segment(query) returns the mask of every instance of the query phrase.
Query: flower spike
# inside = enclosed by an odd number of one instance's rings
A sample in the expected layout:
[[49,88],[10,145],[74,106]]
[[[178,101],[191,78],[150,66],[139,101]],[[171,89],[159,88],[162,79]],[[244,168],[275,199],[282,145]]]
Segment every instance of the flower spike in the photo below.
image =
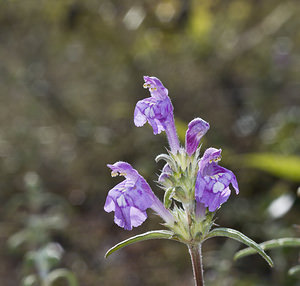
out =
[[151,97],[138,101],[135,108],[134,115],[134,122],[137,127],[141,127],[147,122],[152,126],[154,135],[161,133],[161,131],[165,131],[167,135],[170,147],[172,152],[175,153],[180,149],[179,139],[178,139],[175,126],[173,112],[173,107],[170,99],[168,96],[168,90],[166,89],[158,78],[154,77],[145,76],[144,79],[145,80],[144,87],[149,89]]
[[173,113],[173,107],[167,90],[158,78],[145,76],[144,88],[149,89],[151,96],[137,102],[134,113],[134,122],[137,127],[142,126],[147,122],[152,126],[154,134],[158,134],[165,130],[171,150],[167,150],[167,154],[161,154],[156,157],[155,162],[163,160],[165,164],[158,179],[157,184],[164,192],[164,204],[157,198],[144,178],[129,164],[121,161],[108,166],[112,172],[112,176],[120,175],[126,177],[123,181],[110,190],[107,196],[104,208],[106,212],[114,212],[114,220],[117,225],[129,230],[142,224],[147,218],[147,209],[151,208],[165,221],[164,225],[170,230],[163,230],[151,231],[131,237],[115,245],[106,253],[106,257],[117,250],[130,244],[151,239],[171,239],[186,244],[189,250],[193,268],[195,285],[204,285],[201,249],[202,243],[212,237],[221,236],[231,238],[243,243],[257,251],[272,267],[273,262],[260,246],[243,234],[235,230],[226,228],[213,228],[215,212],[221,205],[227,201],[233,188],[238,195],[239,189],[234,173],[218,164],[221,159],[221,149],[208,148],[200,159],[200,148],[198,148],[200,141],[210,128],[209,123],[200,118],[193,119],[188,125],[185,141],[185,148],[181,148],[176,132]]

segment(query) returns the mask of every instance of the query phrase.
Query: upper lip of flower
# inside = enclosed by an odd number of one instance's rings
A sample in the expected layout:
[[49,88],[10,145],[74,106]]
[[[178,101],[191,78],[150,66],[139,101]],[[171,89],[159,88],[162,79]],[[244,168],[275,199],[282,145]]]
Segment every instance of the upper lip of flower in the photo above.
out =
[[113,164],[107,164],[107,165],[112,171],[111,173],[112,177],[119,176],[123,176],[126,178],[128,178],[134,181],[136,181],[139,175],[137,171],[129,164],[127,162],[119,161]]
[[144,88],[148,88],[150,92],[151,96],[157,99],[163,100],[164,99],[168,96],[168,89],[164,87],[164,86],[161,81],[157,78],[156,77],[144,76],[144,80],[145,82],[143,85]]

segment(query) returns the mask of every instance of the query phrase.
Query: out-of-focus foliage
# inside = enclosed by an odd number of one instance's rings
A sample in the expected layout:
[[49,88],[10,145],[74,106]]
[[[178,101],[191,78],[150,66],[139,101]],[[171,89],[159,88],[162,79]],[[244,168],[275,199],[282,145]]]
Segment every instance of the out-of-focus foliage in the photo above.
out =
[[270,173],[281,178],[283,178],[294,181],[300,183],[300,156],[291,156],[275,154],[261,153],[256,154],[252,154],[244,155],[242,158],[244,165],[250,167],[254,167],[259,169]]
[[[24,184],[26,189],[26,193],[13,197],[12,202],[8,203],[9,211],[12,214],[22,207],[23,216],[19,219],[21,224],[25,224],[21,230],[9,237],[8,242],[8,248],[15,252],[23,252],[23,262],[24,266],[22,284],[24,286],[32,286],[36,285],[51,286],[59,279],[67,280],[69,286],[77,286],[77,280],[73,273],[66,269],[57,268],[62,257],[64,251],[62,247],[59,243],[51,242],[51,233],[56,231],[63,230],[66,226],[66,219],[62,210],[67,211],[68,204],[64,199],[59,196],[55,196],[50,193],[44,193],[42,187],[41,183],[37,174],[33,172],[28,172],[24,178]],[[60,210],[60,206],[64,207]]]
[[[145,176],[158,196],[162,195],[153,183],[158,169],[164,166],[154,164],[155,155],[165,151],[166,141],[164,136],[154,136],[150,128],[135,128],[133,122],[134,103],[148,95],[142,88],[142,75],[154,75],[160,78],[168,89],[180,127],[178,133],[183,141],[186,123],[199,115],[211,125],[201,149],[211,146],[224,149],[222,161],[237,174],[241,192],[222,207],[218,214],[217,224],[239,230],[258,242],[275,238],[300,236],[293,224],[299,224],[299,199],[295,196],[299,185],[297,165],[282,168],[288,158],[299,158],[300,144],[299,100],[300,84],[300,7],[297,1],[263,0],[259,1],[133,0],[129,1],[109,0],[25,0],[0,1],[0,182],[2,206],[0,210],[0,243],[5,246],[8,237],[21,230],[20,218],[24,217],[24,207],[15,207],[27,191],[23,178],[29,172],[34,172],[41,178],[50,208],[55,208],[71,222],[58,231],[49,232],[50,238],[65,247],[62,265],[76,273],[82,285],[192,285],[192,273],[187,252],[180,245],[163,241],[145,242],[128,247],[105,261],[103,256],[106,250],[117,242],[150,229],[160,228],[158,219],[151,215],[147,223],[130,233],[123,231],[113,224],[112,216],[103,212],[105,195],[114,184],[105,165],[120,160],[128,161]],[[298,253],[289,249],[270,251],[276,267],[271,272],[261,259],[253,256],[236,262],[231,260],[240,245],[219,239],[208,241],[204,250],[205,275],[208,285],[220,286],[225,285],[300,285],[297,276],[289,277],[287,273],[290,267],[297,264]],[[21,253],[13,255],[6,246],[0,255],[0,285],[17,286],[22,277]],[[242,154],[270,154],[277,159],[269,163],[261,157],[249,166],[241,162]],[[273,202],[286,194],[290,199],[281,201],[286,211],[278,216],[268,210]],[[64,207],[57,201],[58,195],[69,202]]]
[[[300,247],[300,239],[294,238],[282,238],[280,239],[276,239],[264,242],[260,244],[263,250],[274,249],[272,248],[289,247]],[[238,259],[248,255],[254,254],[256,253],[254,249],[248,248],[247,248],[240,251],[235,255],[235,259]]]

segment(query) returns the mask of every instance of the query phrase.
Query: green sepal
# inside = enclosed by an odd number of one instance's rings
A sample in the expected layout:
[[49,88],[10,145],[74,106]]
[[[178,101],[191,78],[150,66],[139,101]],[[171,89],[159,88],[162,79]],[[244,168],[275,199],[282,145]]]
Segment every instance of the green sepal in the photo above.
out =
[[172,198],[174,195],[174,189],[172,188],[168,188],[165,193],[164,196],[164,206],[168,209],[169,209],[172,203]]
[[292,275],[299,274],[300,274],[300,265],[297,265],[289,269],[288,274],[289,275],[294,276]]
[[222,237],[228,237],[243,243],[250,247],[261,255],[267,262],[272,268],[273,266],[273,262],[271,258],[266,254],[259,244],[258,244],[251,239],[246,236],[242,233],[236,230],[228,228],[216,228],[211,231],[208,234],[205,238],[205,240],[209,238],[221,236]]
[[187,195],[184,189],[180,186],[176,187],[175,186],[174,194],[174,198],[178,201],[183,203],[188,201]]
[[110,255],[117,250],[122,248],[126,246],[137,242],[153,239],[174,239],[174,233],[170,231],[164,230],[158,230],[154,231],[151,231],[141,234],[134,236],[123,241],[117,244],[111,248],[106,252],[105,257],[106,258]]
[[[279,238],[281,239],[276,239],[264,242],[260,244],[259,244],[262,249],[265,250],[282,247],[300,247],[300,238]],[[249,255],[255,254],[256,251],[254,249],[250,248],[246,248],[239,251],[235,254],[234,259],[238,259]]]

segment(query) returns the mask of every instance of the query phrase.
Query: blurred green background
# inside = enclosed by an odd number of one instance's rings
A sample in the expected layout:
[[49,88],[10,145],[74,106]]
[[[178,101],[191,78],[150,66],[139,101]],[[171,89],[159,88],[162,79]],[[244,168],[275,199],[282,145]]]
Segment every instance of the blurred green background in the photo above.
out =
[[[298,1],[263,0],[259,1],[134,0],[130,1],[106,0],[1,0],[0,5],[0,197],[2,204],[0,211],[0,285],[7,286],[19,285],[27,270],[24,266],[24,256],[27,251],[36,248],[38,241],[14,249],[8,241],[11,236],[28,224],[27,218],[33,214],[40,216],[60,213],[59,221],[47,235],[47,240],[57,242],[65,251],[60,265],[73,271],[82,286],[106,285],[193,285],[191,267],[187,249],[182,245],[166,241],[149,241],[125,248],[105,260],[103,256],[107,249],[121,240],[147,230],[161,228],[159,219],[149,211],[149,219],[140,227],[130,232],[122,230],[113,223],[113,215],[104,212],[103,207],[107,193],[119,180],[111,177],[106,164],[121,160],[128,161],[145,177],[160,198],[164,195],[154,184],[161,165],[154,162],[155,156],[165,151],[166,142],[165,134],[154,136],[150,127],[136,128],[133,123],[133,113],[136,102],[150,95],[142,88],[143,75],[158,76],[168,89],[174,106],[179,136],[183,142],[187,123],[195,117],[201,117],[210,123],[211,128],[205,137],[202,148],[214,147],[223,149],[222,165],[233,170],[238,178],[240,189],[240,196],[233,195],[218,213],[217,223],[243,232],[258,242],[286,236],[299,237],[300,200],[297,195],[300,179],[300,6]],[[276,264],[273,270],[258,256],[252,256],[233,262],[233,254],[242,247],[239,243],[216,238],[204,244],[204,262],[207,285],[222,286],[229,285],[300,285],[300,276],[288,277],[287,270],[299,262],[299,249],[280,249],[269,252]],[[30,187],[38,182],[40,195],[30,192]],[[44,203],[34,208],[34,198],[40,198]]]

